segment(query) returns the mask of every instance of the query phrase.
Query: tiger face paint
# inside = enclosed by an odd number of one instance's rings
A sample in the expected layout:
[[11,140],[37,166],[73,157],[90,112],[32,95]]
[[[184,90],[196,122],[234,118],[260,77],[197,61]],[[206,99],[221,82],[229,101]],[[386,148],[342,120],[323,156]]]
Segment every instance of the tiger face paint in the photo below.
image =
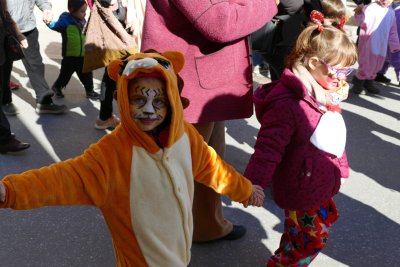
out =
[[163,81],[157,78],[149,77],[142,77],[133,80],[128,84],[130,112],[131,116],[141,130],[146,131],[152,131],[164,121],[167,115],[168,107],[168,100],[166,95]]

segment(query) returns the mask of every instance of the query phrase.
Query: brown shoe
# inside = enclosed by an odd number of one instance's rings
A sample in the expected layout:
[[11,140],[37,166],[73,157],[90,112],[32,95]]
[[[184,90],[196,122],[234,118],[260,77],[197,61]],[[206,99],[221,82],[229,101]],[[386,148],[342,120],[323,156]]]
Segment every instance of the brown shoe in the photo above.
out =
[[30,145],[31,144],[22,142],[15,138],[11,138],[10,141],[4,144],[0,144],[0,153],[3,154],[10,152],[17,152],[23,150],[24,150],[30,147]]

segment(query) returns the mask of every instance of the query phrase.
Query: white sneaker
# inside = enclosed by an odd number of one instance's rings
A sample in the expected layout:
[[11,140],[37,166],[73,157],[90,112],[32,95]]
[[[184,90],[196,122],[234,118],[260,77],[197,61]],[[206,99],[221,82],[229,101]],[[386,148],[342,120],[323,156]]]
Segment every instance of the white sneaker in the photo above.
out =
[[117,116],[113,114],[110,118],[106,120],[102,120],[99,118],[97,118],[95,124],[95,128],[99,130],[112,129],[113,129],[120,124],[120,120]]

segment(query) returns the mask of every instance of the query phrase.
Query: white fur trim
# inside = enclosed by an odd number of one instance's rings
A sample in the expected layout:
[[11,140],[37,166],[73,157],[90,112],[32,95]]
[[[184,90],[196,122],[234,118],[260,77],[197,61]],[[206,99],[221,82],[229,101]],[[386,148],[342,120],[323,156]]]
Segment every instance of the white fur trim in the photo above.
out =
[[124,72],[123,70],[123,75],[128,76],[133,72],[134,72],[135,69],[142,68],[150,69],[157,65],[158,63],[155,59],[151,58],[145,58],[143,59],[133,60],[129,61],[125,67]]
[[346,127],[343,118],[341,114],[337,112],[327,111],[322,116],[313,134],[309,141],[319,149],[337,156],[337,157],[341,157],[344,152],[346,140]]

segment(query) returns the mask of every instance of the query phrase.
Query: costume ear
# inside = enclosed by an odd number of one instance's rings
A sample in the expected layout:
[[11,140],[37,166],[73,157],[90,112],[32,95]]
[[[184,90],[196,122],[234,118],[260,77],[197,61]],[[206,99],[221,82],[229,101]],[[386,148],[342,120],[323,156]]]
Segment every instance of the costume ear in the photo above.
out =
[[115,60],[110,63],[109,64],[107,67],[108,74],[111,79],[115,81],[117,81],[120,70],[122,65],[123,65],[123,61],[121,60]]
[[185,61],[183,54],[177,51],[166,51],[160,54],[162,55],[169,60],[170,60],[173,65],[175,72],[178,73],[181,71],[184,65]]

